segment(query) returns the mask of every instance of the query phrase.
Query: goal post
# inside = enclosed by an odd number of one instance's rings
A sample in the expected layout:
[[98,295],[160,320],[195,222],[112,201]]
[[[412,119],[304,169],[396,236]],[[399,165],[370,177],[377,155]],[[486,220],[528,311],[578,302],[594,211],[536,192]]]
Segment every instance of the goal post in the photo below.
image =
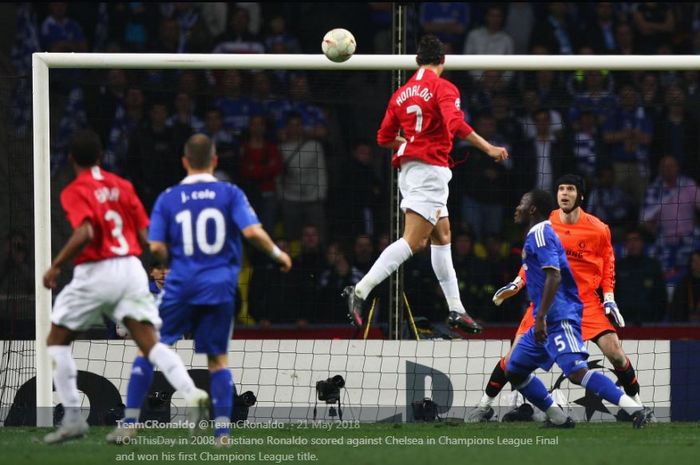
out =
[[[36,351],[37,426],[50,426],[52,422],[52,395],[51,366],[45,342],[50,326],[51,292],[42,287],[42,273],[50,266],[51,256],[49,90],[49,68],[128,69],[232,69],[367,71],[375,70],[416,69],[415,55],[356,55],[343,63],[333,63],[320,54],[261,54],[257,55],[187,54],[144,54],[70,53],[34,53],[32,59],[33,107],[33,164],[35,237]],[[517,55],[448,55],[445,61],[447,70],[497,70],[520,71],[548,70],[557,71],[589,70],[634,71],[676,70],[700,70],[700,56],[688,55],[649,56],[583,55],[569,56]]]

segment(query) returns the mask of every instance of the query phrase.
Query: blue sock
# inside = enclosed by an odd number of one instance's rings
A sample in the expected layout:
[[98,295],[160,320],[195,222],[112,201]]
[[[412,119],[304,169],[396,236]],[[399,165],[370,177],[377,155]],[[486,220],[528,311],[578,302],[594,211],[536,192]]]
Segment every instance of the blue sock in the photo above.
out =
[[545,412],[553,405],[553,400],[550,395],[545,386],[538,378],[531,374],[528,379],[521,385],[515,388],[530,402],[544,412]]
[[210,373],[210,391],[215,424],[214,433],[216,437],[229,434],[229,429],[228,425],[231,421],[231,417],[233,406],[233,379],[230,370],[226,368]]
[[137,422],[140,415],[140,411],[152,382],[154,367],[146,357],[141,356],[137,356],[133,363],[127,390],[127,396],[125,414],[123,424],[132,424]]
[[585,389],[606,400],[618,406],[620,400],[624,393],[620,388],[616,386],[614,382],[599,372],[591,370],[588,370],[583,379],[581,384]]

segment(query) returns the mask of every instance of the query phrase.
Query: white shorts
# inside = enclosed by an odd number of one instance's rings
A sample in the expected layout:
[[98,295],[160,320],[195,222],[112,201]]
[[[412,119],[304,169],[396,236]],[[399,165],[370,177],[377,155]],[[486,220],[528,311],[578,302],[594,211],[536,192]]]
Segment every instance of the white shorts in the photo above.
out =
[[449,192],[448,184],[453,174],[449,168],[412,161],[402,163],[399,175],[399,187],[402,195],[401,208],[405,213],[408,208],[417,213],[434,225],[441,218],[448,216],[447,203]]
[[149,290],[147,275],[139,259],[133,256],[129,256],[79,264],[75,267],[72,281],[58,294],[54,304],[51,317],[52,323],[75,331],[85,329],[102,321],[102,315],[106,316],[115,322],[120,322],[127,317],[140,321],[150,322],[158,330],[162,324],[153,297]]

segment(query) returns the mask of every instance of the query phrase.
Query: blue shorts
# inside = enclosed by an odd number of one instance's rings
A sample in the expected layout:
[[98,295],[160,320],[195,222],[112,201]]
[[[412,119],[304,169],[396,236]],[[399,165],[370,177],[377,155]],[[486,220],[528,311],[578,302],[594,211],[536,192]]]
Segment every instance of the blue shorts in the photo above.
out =
[[160,313],[163,324],[161,328],[161,341],[166,344],[171,345],[178,341],[187,333],[193,334],[195,352],[213,356],[227,353],[232,333],[235,302],[213,305],[196,305],[171,302],[167,304],[161,302]]
[[529,329],[518,342],[510,356],[506,366],[506,371],[519,374],[526,375],[538,368],[548,371],[556,361],[566,375],[578,369],[587,367],[586,361],[589,355],[585,348],[581,335],[580,324],[569,320],[562,320],[547,326],[548,339],[543,345],[535,341],[534,326]]

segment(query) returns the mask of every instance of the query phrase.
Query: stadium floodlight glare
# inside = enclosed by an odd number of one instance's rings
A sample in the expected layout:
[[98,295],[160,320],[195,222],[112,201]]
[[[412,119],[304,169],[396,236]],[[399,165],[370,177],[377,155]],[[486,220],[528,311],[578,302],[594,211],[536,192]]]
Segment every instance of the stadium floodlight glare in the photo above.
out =
[[[34,53],[32,59],[33,111],[33,171],[34,193],[36,324],[36,351],[37,426],[52,426],[52,393],[51,366],[45,342],[50,328],[51,293],[42,286],[42,274],[50,266],[51,256],[50,174],[49,90],[49,68],[122,69],[252,69],[366,71],[416,69],[414,55],[355,55],[344,63],[333,63],[320,53],[312,55],[272,54],[131,54],[87,53]],[[446,70],[507,70],[511,71],[560,70],[618,70],[622,71],[683,70],[700,70],[700,56],[688,55],[647,56],[585,55],[567,56],[493,55],[447,55]]]

